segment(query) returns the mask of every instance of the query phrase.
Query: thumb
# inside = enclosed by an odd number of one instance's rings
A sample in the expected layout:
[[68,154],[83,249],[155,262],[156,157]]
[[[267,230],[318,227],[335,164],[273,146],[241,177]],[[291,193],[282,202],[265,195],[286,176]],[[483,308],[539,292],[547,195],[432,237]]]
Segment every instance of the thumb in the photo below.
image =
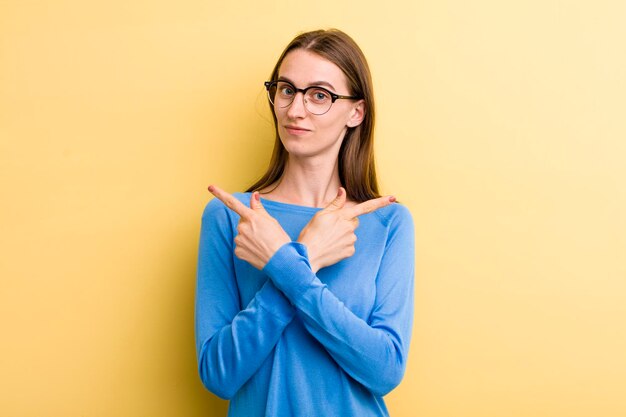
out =
[[266,212],[266,211],[262,204],[260,200],[260,196],[258,191],[252,192],[250,204],[251,209],[252,209],[257,212]]
[[330,210],[337,210],[342,209],[346,201],[346,192],[344,188],[340,186],[337,196],[325,209]]

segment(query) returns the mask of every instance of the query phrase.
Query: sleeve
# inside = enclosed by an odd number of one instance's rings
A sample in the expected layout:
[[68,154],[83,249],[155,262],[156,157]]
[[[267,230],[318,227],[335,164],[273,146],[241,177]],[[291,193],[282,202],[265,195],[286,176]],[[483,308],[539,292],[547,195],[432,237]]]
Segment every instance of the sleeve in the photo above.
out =
[[284,329],[290,323],[296,311],[269,279],[255,295],[248,305],[242,308],[235,276],[233,256],[233,235],[232,220],[225,206],[215,198],[207,206],[203,214],[199,248],[195,308],[195,330],[197,359],[200,378],[207,389],[224,399],[229,399],[248,381],[261,366],[273,349]]
[[399,384],[404,374],[412,329],[414,265],[414,235],[412,219],[407,209],[402,207],[390,222],[390,229],[377,277],[375,306],[367,322],[349,310],[312,272],[304,245],[296,242],[284,244],[270,260],[264,269],[276,285],[302,314],[304,323],[308,330],[326,349],[343,370],[376,395],[384,396]]

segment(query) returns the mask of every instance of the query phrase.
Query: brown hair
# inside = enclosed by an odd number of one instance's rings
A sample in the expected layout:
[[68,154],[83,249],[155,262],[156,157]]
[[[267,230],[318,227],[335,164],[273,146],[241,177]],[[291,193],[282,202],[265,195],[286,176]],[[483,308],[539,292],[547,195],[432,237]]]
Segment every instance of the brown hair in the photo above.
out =
[[[374,99],[370,71],[365,56],[354,40],[342,31],[334,29],[304,32],[293,39],[281,54],[271,74],[270,80],[276,80],[281,65],[286,55],[293,50],[302,49],[315,53],[337,65],[344,73],[348,81],[349,94],[364,99],[365,113],[362,123],[355,127],[348,128],[339,151],[338,163],[340,182],[345,187],[348,198],[358,202],[362,202],[379,196],[374,160],[373,135],[375,115],[374,110]],[[270,102],[270,107],[274,121],[275,133],[275,143],[269,166],[264,175],[247,190],[248,192],[265,188],[279,181],[283,174],[288,154],[281,141],[278,132],[276,115]]]

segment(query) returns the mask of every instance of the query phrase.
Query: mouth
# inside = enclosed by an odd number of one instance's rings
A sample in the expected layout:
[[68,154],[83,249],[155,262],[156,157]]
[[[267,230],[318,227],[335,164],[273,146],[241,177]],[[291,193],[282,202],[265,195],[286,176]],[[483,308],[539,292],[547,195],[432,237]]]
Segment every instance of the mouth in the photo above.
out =
[[293,125],[285,125],[284,127],[287,132],[293,135],[302,135],[307,133],[311,131],[308,129]]

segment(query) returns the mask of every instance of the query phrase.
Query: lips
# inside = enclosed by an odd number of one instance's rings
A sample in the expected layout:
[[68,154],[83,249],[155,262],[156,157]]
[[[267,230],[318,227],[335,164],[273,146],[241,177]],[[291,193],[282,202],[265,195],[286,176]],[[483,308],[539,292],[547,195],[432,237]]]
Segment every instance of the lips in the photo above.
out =
[[284,127],[288,133],[292,134],[293,135],[302,135],[307,133],[311,131],[310,130],[305,128],[293,125],[285,125]]

